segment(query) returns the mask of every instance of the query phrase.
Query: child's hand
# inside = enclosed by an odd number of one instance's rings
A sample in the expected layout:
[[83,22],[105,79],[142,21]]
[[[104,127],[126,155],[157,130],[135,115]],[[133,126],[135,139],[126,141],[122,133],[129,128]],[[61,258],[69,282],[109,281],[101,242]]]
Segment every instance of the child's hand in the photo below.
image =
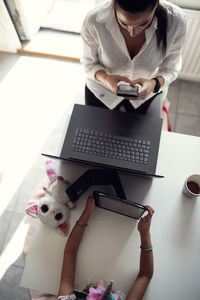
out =
[[146,206],[148,213],[146,216],[141,218],[138,224],[138,230],[140,233],[141,234],[145,234],[149,233],[150,229],[151,221],[151,219],[154,213],[154,209],[149,206]]
[[92,195],[90,195],[89,197],[88,195],[87,205],[86,203],[85,212],[90,215],[91,215],[95,207],[95,203],[94,199]]

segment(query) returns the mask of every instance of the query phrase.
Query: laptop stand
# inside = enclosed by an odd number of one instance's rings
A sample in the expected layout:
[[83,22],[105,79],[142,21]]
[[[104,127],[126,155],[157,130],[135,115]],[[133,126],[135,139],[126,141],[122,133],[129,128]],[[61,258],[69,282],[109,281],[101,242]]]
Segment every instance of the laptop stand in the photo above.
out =
[[83,174],[72,184],[66,189],[66,192],[70,200],[73,202],[77,201],[80,196],[93,185],[112,185],[116,193],[117,197],[124,199],[126,199],[126,196],[123,188],[118,174],[117,171],[112,170],[96,169],[92,169],[88,170]]

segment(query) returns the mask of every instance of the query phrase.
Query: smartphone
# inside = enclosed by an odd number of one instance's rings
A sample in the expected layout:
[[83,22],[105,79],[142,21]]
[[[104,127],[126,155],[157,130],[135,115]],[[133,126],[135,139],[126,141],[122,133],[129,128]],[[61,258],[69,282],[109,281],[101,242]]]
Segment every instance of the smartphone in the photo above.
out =
[[119,84],[117,90],[117,94],[118,96],[129,97],[137,97],[138,95],[138,86],[131,85],[125,84]]
[[146,206],[133,202],[129,200],[119,198],[115,196],[104,193],[98,191],[94,191],[93,194],[96,206],[122,215],[132,218],[136,219],[140,219],[141,217],[147,209],[146,210]]

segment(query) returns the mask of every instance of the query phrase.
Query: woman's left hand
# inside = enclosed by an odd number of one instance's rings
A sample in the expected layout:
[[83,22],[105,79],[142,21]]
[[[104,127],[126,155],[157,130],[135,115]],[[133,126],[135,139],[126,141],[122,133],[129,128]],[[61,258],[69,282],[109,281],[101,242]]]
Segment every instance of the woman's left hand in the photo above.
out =
[[132,83],[130,84],[134,85],[138,84],[142,87],[139,87],[138,96],[137,98],[133,98],[132,100],[142,100],[149,96],[154,90],[156,84],[155,80],[150,80],[142,78],[139,78],[139,79],[132,81]]

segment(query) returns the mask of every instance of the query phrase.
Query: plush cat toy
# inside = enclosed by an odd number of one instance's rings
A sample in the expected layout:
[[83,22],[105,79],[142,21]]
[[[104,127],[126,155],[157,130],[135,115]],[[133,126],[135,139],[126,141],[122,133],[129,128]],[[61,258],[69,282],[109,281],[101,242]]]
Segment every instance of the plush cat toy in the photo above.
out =
[[56,229],[59,234],[66,236],[69,228],[68,222],[70,211],[70,209],[75,207],[73,203],[69,199],[65,191],[70,184],[69,182],[65,180],[60,175],[57,178],[53,160],[49,160],[45,162],[46,166],[46,171],[50,182],[48,187],[43,187],[45,193],[44,197],[37,201],[29,205],[26,209],[26,213],[36,218],[38,217],[45,225]]

